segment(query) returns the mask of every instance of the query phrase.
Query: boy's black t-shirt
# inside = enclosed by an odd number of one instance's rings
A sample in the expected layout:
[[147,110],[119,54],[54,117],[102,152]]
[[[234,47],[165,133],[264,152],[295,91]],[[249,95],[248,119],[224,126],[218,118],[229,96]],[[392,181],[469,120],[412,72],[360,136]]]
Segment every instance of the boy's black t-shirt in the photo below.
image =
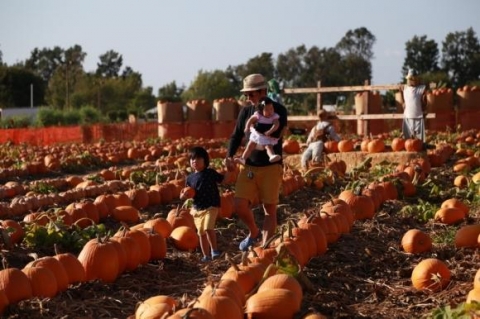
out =
[[195,196],[193,199],[193,204],[194,208],[198,210],[202,210],[206,209],[210,207],[220,207],[220,196],[218,188],[218,183],[222,183],[224,176],[215,170],[211,168],[206,168],[199,172],[195,172],[187,176],[186,185],[191,187],[195,189]]

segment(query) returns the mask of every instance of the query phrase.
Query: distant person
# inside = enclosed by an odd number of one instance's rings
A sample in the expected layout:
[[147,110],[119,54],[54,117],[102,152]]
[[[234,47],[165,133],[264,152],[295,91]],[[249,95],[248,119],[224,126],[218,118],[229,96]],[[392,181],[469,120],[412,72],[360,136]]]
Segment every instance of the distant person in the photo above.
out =
[[274,110],[273,101],[267,97],[263,97],[257,105],[257,108],[255,112],[247,121],[245,128],[245,133],[249,135],[249,140],[241,157],[235,159],[235,161],[243,165],[245,165],[246,160],[251,154],[253,150],[257,148],[266,150],[269,157],[269,161],[273,163],[281,160],[281,156],[275,153],[273,146],[278,143],[278,138],[270,136],[279,129],[280,124],[279,121],[279,115]]
[[[248,228],[249,232],[247,237],[239,243],[239,249],[246,252],[249,247],[260,241],[264,243],[275,234],[277,225],[277,206],[279,201],[280,187],[283,175],[283,161],[271,162],[266,150],[254,149],[247,159],[245,165],[241,166],[235,186],[235,212]],[[233,170],[235,164],[233,157],[241,145],[246,134],[245,129],[248,119],[255,113],[257,104],[267,96],[267,83],[262,74],[251,74],[243,79],[243,87],[241,91],[246,98],[248,104],[241,109],[233,132],[230,138],[225,164],[228,170]],[[275,153],[282,157],[282,132],[287,124],[287,109],[280,103],[273,101],[274,110],[279,116],[279,128],[271,136],[279,139],[273,147]],[[263,204],[264,217],[262,230],[257,226],[251,206],[258,201]]]
[[425,118],[427,101],[426,94],[426,86],[420,84],[420,78],[415,70],[409,69],[406,78],[406,85],[401,86],[400,90],[401,90],[403,97],[403,106],[404,110],[403,117],[402,132],[405,139],[414,138],[420,139],[425,143]]
[[273,79],[272,79],[268,81],[268,91],[267,96],[273,100],[279,103],[282,103],[282,99],[280,86],[277,80]]
[[[220,174],[216,170],[209,167],[209,156],[207,151],[202,147],[193,147],[189,153],[190,166],[194,170],[191,174],[187,176],[186,185],[194,189],[195,193],[193,199],[193,207],[190,212],[194,218],[195,225],[198,233],[200,246],[203,256],[201,259],[202,262],[207,262],[219,257],[221,253],[217,248],[217,241],[215,225],[220,206],[220,196],[218,188],[218,184],[224,182],[224,175]],[[183,200],[189,198],[182,193],[180,198]]]
[[311,161],[317,163],[321,162],[324,147],[324,143],[329,140],[340,141],[340,136],[336,133],[335,129],[332,124],[328,120],[328,112],[322,109],[318,114],[319,120],[315,126],[311,130],[307,138],[306,145],[307,143],[307,149],[303,153],[301,159],[301,164],[302,170],[307,170],[309,167],[309,162]]

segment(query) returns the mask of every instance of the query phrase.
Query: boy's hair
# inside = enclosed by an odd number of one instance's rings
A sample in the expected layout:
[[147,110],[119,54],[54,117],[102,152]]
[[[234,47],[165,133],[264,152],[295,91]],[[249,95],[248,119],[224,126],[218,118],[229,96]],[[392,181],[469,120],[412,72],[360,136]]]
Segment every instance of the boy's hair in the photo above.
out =
[[202,147],[197,146],[192,148],[189,153],[189,159],[202,158],[203,158],[205,164],[205,168],[209,166],[209,156],[207,150]]
[[261,98],[257,106],[257,110],[260,112],[262,112],[264,108],[265,105],[269,104],[273,104],[273,100],[271,98],[267,97],[262,97],[264,98]]

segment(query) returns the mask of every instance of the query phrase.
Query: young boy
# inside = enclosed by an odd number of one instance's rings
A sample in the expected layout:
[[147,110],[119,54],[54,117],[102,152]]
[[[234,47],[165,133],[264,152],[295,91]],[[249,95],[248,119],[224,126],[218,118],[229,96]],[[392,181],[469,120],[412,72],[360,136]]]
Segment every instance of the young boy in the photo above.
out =
[[[220,196],[218,188],[218,184],[224,181],[224,175],[209,167],[209,156],[207,151],[201,147],[193,147],[189,153],[190,165],[194,171],[186,178],[186,185],[194,189],[195,193],[193,200],[193,207],[190,212],[193,215],[199,238],[200,246],[203,256],[201,261],[206,262],[219,257],[221,253],[217,248],[217,242],[215,228],[215,224],[220,206]],[[187,194],[182,193],[180,199],[184,200],[189,198]]]
[[241,157],[235,159],[236,162],[245,165],[245,161],[256,147],[261,147],[266,149],[270,162],[277,162],[281,160],[281,156],[274,153],[273,146],[278,142],[278,138],[274,138],[269,136],[279,128],[279,115],[274,111],[273,102],[269,97],[264,97],[257,106],[257,110],[255,112],[248,120],[245,127],[245,133],[250,132],[249,140]]

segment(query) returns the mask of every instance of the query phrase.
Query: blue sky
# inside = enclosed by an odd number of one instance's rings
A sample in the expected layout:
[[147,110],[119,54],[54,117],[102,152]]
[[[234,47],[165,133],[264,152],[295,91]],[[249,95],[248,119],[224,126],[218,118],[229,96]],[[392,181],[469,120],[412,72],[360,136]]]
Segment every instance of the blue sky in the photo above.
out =
[[190,85],[200,70],[211,71],[245,63],[251,58],[264,52],[270,52],[275,57],[279,54],[303,44],[308,48],[315,46],[322,48],[335,46],[348,30],[365,26],[375,37],[373,68],[373,84],[389,84],[399,82],[405,54],[405,43],[416,35],[435,40],[441,49],[441,43],[449,32],[464,31],[472,27],[480,39],[480,0],[406,0],[402,1],[380,0],[329,0],[292,1],[280,0],[239,1],[225,0],[170,1],[158,0],[84,0],[76,1],[54,0],[0,0],[0,49],[3,54],[3,61],[10,65],[28,58],[34,48],[51,48],[58,46],[66,49],[76,44],[80,45],[87,54],[84,65],[85,71],[94,71],[101,55],[111,49],[123,55],[124,66],[128,66],[142,74],[144,86],[152,86],[156,95],[159,87],[174,81],[179,85]]

